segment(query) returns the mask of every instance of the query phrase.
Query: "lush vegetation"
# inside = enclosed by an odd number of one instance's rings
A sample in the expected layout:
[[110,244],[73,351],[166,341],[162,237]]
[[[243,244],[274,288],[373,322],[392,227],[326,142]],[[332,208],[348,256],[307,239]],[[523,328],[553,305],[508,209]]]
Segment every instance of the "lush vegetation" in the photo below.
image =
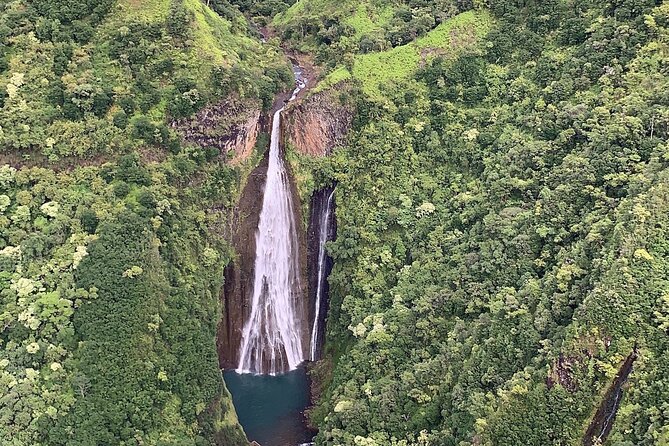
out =
[[254,0],[213,0],[213,6],[216,11],[222,10],[226,10],[230,8],[237,8],[253,21],[255,26],[265,26],[277,14],[285,11],[297,1],[295,0],[262,0],[258,1]]
[[238,445],[246,443],[219,370],[215,337],[222,310],[219,301],[224,267],[233,254],[224,238],[228,211],[234,204],[243,170],[226,165],[226,156],[213,148],[186,145],[170,122],[228,98],[271,102],[276,92],[289,86],[293,75],[275,43],[262,44],[254,37],[245,18],[234,8],[222,17],[197,0],[105,1],[0,1],[0,425],[0,442],[4,445]]
[[338,238],[328,248],[335,261],[327,333],[328,358],[314,369],[324,393],[309,415],[320,430],[316,444],[369,446],[582,445],[584,433],[626,356],[638,352],[607,445],[669,445],[669,34],[669,5],[655,0],[504,0],[470,1],[195,0],[0,0],[0,439],[6,445],[245,445],[218,367],[214,339],[221,312],[219,301],[223,268],[230,259],[228,218],[249,165],[232,168],[215,148],[185,145],[173,122],[227,99],[249,99],[268,108],[277,92],[289,86],[292,76],[275,38],[263,44],[249,18],[272,27],[291,47],[314,54],[330,72],[315,92],[348,83],[335,94],[357,111],[348,141],[329,158],[316,160],[290,152],[301,191],[337,181]]
[[[393,65],[392,51],[372,56],[387,63],[370,76],[358,76],[357,121],[352,137],[314,176],[321,182],[337,180],[338,240],[329,247],[335,260],[328,331],[330,353],[335,359],[324,397],[312,415],[319,428],[318,445],[548,445],[581,444],[587,427],[624,359],[638,346],[639,354],[607,445],[665,445],[669,440],[669,391],[667,319],[667,195],[669,182],[667,81],[669,6],[651,0],[598,2],[586,0],[529,2],[490,0],[493,25],[486,37],[453,56],[437,57],[412,72]],[[404,73],[386,84],[384,72]],[[350,71],[355,75],[358,57]]]
[[396,47],[386,51],[355,55],[346,66],[339,67],[333,71],[318,85],[317,90],[321,90],[335,85],[342,80],[353,78],[359,82],[365,94],[372,99],[383,100],[383,95],[380,90],[382,85],[386,88],[391,88],[391,84],[398,84],[408,80],[420,67],[430,63],[436,58],[447,60],[453,59],[462,53],[475,51],[480,38],[488,32],[491,20],[487,11],[480,10],[463,13],[441,24],[424,36],[409,44]]
[[271,25],[277,29],[288,43],[302,51],[314,53],[317,61],[330,68],[342,62],[350,65],[355,54],[381,51],[410,43],[418,37],[422,36],[458,13],[471,9],[475,3],[467,0],[438,0],[434,1],[408,0],[393,2],[378,0],[355,1],[347,0],[336,2],[328,0],[305,0],[294,3],[288,10],[275,16]]
[[174,152],[179,150],[179,138],[168,125],[171,120],[191,115],[205,105],[232,96],[262,99],[266,107],[270,105],[276,92],[285,89],[292,81],[291,72],[276,46],[262,44],[250,35],[247,22],[239,12],[231,12],[227,21],[197,0],[165,0],[146,2],[122,0],[96,7],[85,19],[66,19],[64,15],[72,5],[81,14],[88,12],[69,1],[43,1],[32,3],[17,1],[5,2],[1,15],[3,70],[0,74],[0,152],[26,156],[43,155],[52,161],[71,156],[90,158],[134,150],[140,147],[166,148]]
[[176,444],[209,444],[218,435],[234,443],[241,438],[218,368],[214,339],[220,309],[218,303],[223,265],[228,261],[229,249],[214,229],[224,217],[218,212],[204,212],[210,204],[226,205],[219,193],[234,194],[235,175],[227,166],[204,166],[210,177],[200,187],[184,188],[198,164],[185,153],[159,165],[143,166],[135,156],[126,156],[116,164],[76,169],[71,174],[38,168],[16,170],[7,166],[0,168],[2,185],[0,227],[2,350],[1,364],[0,433],[12,445],[37,444]]

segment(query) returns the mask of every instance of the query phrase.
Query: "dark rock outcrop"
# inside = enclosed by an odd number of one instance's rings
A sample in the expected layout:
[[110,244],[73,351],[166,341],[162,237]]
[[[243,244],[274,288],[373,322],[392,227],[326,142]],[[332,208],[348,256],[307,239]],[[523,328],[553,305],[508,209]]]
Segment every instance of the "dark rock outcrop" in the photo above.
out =
[[547,384],[549,388],[553,388],[558,383],[567,390],[572,393],[578,390],[578,384],[574,377],[575,370],[583,367],[583,363],[582,359],[576,356],[571,356],[560,354],[556,362],[555,362],[547,379]]
[[261,127],[261,103],[257,100],[243,100],[236,98],[230,98],[215,104],[209,105],[198,112],[195,116],[172,121],[171,126],[181,134],[184,141],[202,147],[216,147],[222,156],[230,157],[232,163],[237,163],[246,159],[252,152],[257,140]]
[[[309,223],[307,233],[307,253],[309,301],[309,331],[313,330],[313,325],[316,311],[317,295],[319,284],[319,253],[320,237],[323,221],[323,216],[326,210],[328,199],[333,191],[332,186],[315,191],[312,195],[311,199]],[[321,357],[324,336],[325,324],[328,307],[329,285],[327,279],[333,267],[333,259],[326,254],[322,272],[323,278],[320,284],[321,290],[321,299],[318,325],[319,329],[317,352],[316,359]],[[328,227],[328,241],[334,240],[336,235],[335,203],[333,199],[330,215],[325,223]]]
[[220,366],[225,369],[236,368],[238,360],[238,353],[243,326],[251,310],[249,302],[253,291],[253,281],[255,254],[255,236],[261,212],[263,193],[269,157],[265,156],[262,161],[251,173],[244,188],[238,205],[233,214],[233,221],[231,226],[235,229],[232,235],[232,243],[236,253],[235,259],[229,263],[225,270],[225,280],[223,294],[223,315],[218,330],[217,340]]
[[638,356],[636,345],[623,363],[617,375],[608,389],[583,438],[583,446],[589,446],[604,444],[613,427],[614,422],[622,399],[625,385],[633,368],[633,364]]

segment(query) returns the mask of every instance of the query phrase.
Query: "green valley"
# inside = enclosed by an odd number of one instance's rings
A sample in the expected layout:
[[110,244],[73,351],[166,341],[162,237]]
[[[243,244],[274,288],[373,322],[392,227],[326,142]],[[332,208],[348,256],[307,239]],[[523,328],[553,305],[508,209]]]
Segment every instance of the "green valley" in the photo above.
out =
[[[95,0],[0,0],[0,444],[11,446],[175,445],[264,446],[422,446],[669,445],[669,4],[660,0],[434,0]],[[262,403],[263,391],[272,409],[287,408],[275,418]],[[300,393],[298,404],[285,396],[290,388]]]

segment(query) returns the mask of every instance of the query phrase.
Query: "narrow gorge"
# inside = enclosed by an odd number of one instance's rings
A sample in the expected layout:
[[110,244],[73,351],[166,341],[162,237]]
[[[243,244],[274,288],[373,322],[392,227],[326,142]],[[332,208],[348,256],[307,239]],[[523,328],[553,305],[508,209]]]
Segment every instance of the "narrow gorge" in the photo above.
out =
[[[253,293],[251,301],[251,313],[243,328],[239,354],[238,373],[276,374],[294,370],[305,360],[304,323],[305,313],[299,271],[300,255],[293,201],[288,174],[281,152],[280,137],[281,107],[273,116],[268,167],[256,239],[256,253],[254,265]],[[291,99],[304,87],[303,81],[298,79],[298,85]]]
[[285,156],[286,126],[282,121],[282,115],[289,104],[296,99],[308,83],[299,67],[294,66],[296,86],[290,97],[278,97],[272,113],[269,147],[258,166],[250,174],[239,201],[234,223],[233,242],[237,255],[227,268],[223,297],[224,317],[219,328],[219,360],[240,421],[250,441],[256,441],[263,446],[280,446],[304,444],[311,441],[314,434],[308,427],[303,413],[311,402],[307,364],[320,359],[323,349],[328,296],[327,276],[332,268],[332,262],[326,251],[326,243],[334,238],[336,230],[334,209],[335,187],[329,187],[313,192],[309,205],[308,220],[304,220],[295,177]]

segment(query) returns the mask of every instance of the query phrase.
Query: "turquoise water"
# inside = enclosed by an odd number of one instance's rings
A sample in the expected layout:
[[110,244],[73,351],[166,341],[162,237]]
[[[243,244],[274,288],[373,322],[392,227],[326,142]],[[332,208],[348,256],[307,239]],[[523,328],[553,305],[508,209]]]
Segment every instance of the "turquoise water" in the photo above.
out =
[[232,395],[235,408],[240,422],[250,440],[255,440],[262,446],[296,446],[310,441],[314,435],[306,426],[303,412],[309,404],[309,384],[306,372],[302,367],[291,372],[277,376],[245,374],[241,375],[232,370],[223,372],[226,384]]

